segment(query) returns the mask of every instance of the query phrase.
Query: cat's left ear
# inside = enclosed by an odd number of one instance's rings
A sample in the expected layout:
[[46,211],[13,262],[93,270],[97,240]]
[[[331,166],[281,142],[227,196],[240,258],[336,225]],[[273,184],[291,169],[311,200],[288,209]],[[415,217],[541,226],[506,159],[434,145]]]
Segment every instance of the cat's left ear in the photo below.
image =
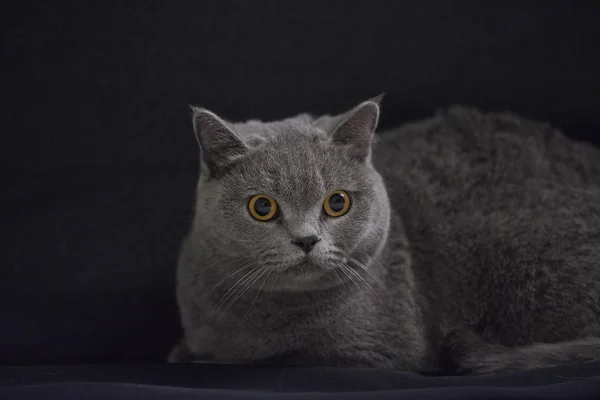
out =
[[367,160],[370,157],[372,144],[379,119],[380,109],[379,103],[381,99],[381,95],[376,98],[363,102],[350,111],[346,113],[342,120],[333,130],[331,134],[332,143],[346,148],[350,156],[363,161]]
[[201,150],[201,161],[203,166],[209,174],[216,174],[235,159],[247,153],[248,149],[241,137],[232,130],[225,121],[209,110],[202,108],[192,107],[193,115],[193,125],[197,141]]

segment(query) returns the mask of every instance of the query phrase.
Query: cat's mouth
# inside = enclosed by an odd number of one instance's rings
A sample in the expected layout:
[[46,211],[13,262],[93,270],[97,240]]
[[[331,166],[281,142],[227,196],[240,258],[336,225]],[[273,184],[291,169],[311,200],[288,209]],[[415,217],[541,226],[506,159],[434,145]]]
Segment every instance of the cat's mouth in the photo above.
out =
[[289,266],[277,274],[277,282],[275,286],[279,289],[294,291],[302,291],[322,289],[326,287],[334,286],[334,274],[331,266],[324,265],[322,261],[310,257],[303,257],[298,263]]
[[302,261],[286,269],[287,273],[298,275],[304,275],[313,273],[317,272],[321,272],[325,269],[321,264],[312,258],[307,255],[302,260]]
[[303,291],[320,290],[340,285],[341,279],[339,270],[343,267],[339,265],[346,260],[330,254],[308,254],[300,256],[292,262],[277,266],[276,273],[272,275],[273,285],[265,285],[268,290],[272,290]]

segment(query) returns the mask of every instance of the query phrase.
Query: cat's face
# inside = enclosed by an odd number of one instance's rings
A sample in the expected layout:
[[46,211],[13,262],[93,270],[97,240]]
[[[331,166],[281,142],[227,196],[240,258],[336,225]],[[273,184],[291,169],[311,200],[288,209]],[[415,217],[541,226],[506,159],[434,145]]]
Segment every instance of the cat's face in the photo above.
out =
[[195,224],[207,246],[212,246],[216,257],[226,256],[221,267],[223,274],[236,273],[234,282],[248,273],[249,284],[262,286],[263,290],[307,290],[335,286],[347,281],[360,264],[365,264],[386,238],[388,213],[387,196],[380,177],[369,161],[370,143],[377,117],[375,108],[359,118],[375,118],[375,122],[354,121],[348,129],[356,129],[356,124],[367,131],[353,143],[333,140],[333,133],[305,121],[289,120],[270,125],[237,126],[237,130],[246,132],[236,138],[243,141],[242,148],[228,148],[229,157],[221,165],[213,153],[207,156],[204,178],[199,182]]

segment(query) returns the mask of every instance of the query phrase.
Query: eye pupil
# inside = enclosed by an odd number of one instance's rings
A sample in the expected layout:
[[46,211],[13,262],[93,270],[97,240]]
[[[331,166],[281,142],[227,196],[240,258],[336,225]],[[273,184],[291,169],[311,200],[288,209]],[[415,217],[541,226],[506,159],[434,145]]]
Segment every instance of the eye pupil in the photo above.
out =
[[333,217],[340,217],[346,214],[350,208],[351,204],[351,199],[349,195],[346,191],[342,190],[336,190],[328,195],[324,201],[323,206],[324,211],[328,216]]
[[346,200],[343,194],[338,193],[334,193],[329,199],[329,207],[335,212],[340,212],[344,208]]
[[257,199],[254,204],[254,211],[260,216],[264,216],[268,215],[271,211],[272,207],[271,202],[266,198],[262,197],[258,199]]
[[259,221],[265,222],[270,221],[275,218],[278,214],[278,205],[274,199],[267,195],[262,194],[258,194],[253,196],[249,200],[248,207],[248,211],[251,216],[255,219]]

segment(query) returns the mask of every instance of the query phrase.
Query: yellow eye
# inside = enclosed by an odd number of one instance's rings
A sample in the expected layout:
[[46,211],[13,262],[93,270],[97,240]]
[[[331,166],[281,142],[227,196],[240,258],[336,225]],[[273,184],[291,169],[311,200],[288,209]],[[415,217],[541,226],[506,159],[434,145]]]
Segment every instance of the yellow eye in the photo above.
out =
[[338,217],[342,216],[348,212],[350,208],[351,202],[350,197],[346,191],[340,190],[336,190],[329,194],[326,198],[323,205],[326,214],[332,217]]
[[261,221],[269,221],[276,217],[278,212],[278,208],[277,204],[275,200],[269,196],[264,194],[257,194],[252,196],[248,204],[248,209],[251,216],[255,219]]

